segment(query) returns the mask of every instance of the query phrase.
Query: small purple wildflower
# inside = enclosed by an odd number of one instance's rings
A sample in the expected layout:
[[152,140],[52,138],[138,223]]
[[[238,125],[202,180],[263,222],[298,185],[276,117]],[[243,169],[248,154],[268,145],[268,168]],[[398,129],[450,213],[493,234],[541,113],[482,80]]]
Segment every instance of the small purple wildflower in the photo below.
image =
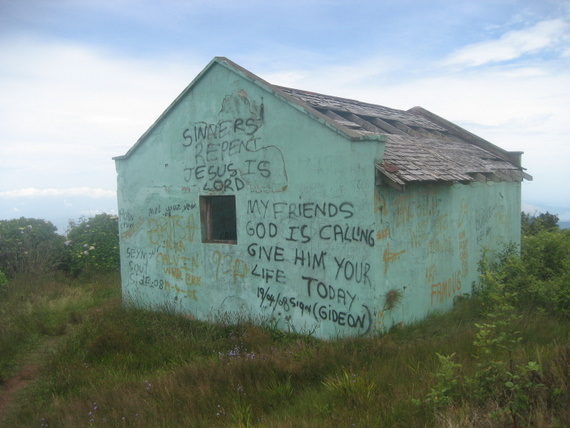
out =
[[218,357],[221,359],[225,357],[226,357],[231,360],[233,359],[237,359],[242,358],[247,360],[251,360],[255,359],[256,355],[254,352],[243,353],[243,352],[237,344],[233,349],[226,352],[227,353],[218,352]]
[[218,404],[217,407],[216,417],[217,416],[221,416],[225,415],[225,412],[222,406]]

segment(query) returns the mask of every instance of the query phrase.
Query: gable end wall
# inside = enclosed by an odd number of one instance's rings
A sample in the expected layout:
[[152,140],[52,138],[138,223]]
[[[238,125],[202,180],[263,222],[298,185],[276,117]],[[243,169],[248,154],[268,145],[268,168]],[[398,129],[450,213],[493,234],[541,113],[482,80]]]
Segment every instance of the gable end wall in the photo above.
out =
[[[200,319],[239,317],[276,321],[280,327],[315,333],[319,337],[366,334],[374,330],[375,297],[378,278],[373,198],[374,192],[374,162],[381,157],[384,143],[377,141],[351,142],[267,89],[215,63],[165,114],[126,157],[117,159],[123,297],[135,304],[150,307],[167,306]],[[200,215],[200,195],[235,195],[238,244],[203,243]]]

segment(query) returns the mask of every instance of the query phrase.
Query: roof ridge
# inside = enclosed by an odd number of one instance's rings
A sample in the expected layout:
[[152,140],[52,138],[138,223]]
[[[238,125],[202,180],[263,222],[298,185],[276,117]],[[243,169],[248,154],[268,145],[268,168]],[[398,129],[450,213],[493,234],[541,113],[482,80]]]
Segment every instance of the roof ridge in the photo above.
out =
[[399,109],[394,108],[374,103],[359,100],[350,98],[346,98],[322,93],[295,88],[288,87],[277,85],[272,85],[275,87],[286,92],[290,91],[308,94],[309,95],[313,95],[346,102],[361,105],[375,107],[379,107],[399,112],[412,114],[416,115],[416,114],[407,110]]

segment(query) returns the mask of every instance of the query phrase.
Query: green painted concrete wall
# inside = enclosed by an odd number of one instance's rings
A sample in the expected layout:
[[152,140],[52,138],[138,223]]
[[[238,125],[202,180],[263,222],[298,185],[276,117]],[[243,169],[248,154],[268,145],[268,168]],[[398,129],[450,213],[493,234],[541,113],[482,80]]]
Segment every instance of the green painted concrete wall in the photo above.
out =
[[[375,193],[376,235],[378,248],[381,252],[381,262],[383,266],[383,280],[378,291],[378,296],[384,296],[384,303],[380,302],[376,323],[378,329],[389,328],[392,324],[402,322],[407,323],[423,319],[429,312],[451,309],[455,297],[472,292],[473,285],[478,283],[478,265],[484,248],[494,254],[502,250],[508,242],[520,243],[520,183],[516,182],[475,182],[468,185],[422,185],[410,186],[403,192],[377,187]],[[397,290],[402,297],[401,303],[394,309],[386,309],[385,298],[391,290]]]
[[[477,279],[476,266],[482,246],[497,247],[499,239],[518,240],[520,213],[520,184],[510,183],[410,187],[404,194],[387,188],[375,188],[374,164],[382,158],[385,143],[377,141],[352,142],[245,74],[214,62],[175,102],[124,158],[117,159],[123,297],[138,305],[152,307],[168,306],[201,319],[244,317],[275,322],[284,329],[311,332],[321,337],[367,334],[396,322],[418,320],[432,310],[450,308],[454,296],[471,290],[471,283]],[[237,243],[203,243],[200,213],[200,195],[235,195]],[[395,309],[385,309],[385,297],[390,290],[399,290],[403,300]]]

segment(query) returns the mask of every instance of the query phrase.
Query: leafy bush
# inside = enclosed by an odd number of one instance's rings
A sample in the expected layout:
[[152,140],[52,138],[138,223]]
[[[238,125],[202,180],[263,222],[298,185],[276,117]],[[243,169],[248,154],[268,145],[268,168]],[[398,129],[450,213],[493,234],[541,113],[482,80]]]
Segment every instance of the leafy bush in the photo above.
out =
[[90,218],[82,218],[76,223],[71,221],[65,243],[70,251],[70,256],[69,271],[73,274],[77,274],[88,271],[102,271],[106,272],[119,270],[120,263],[119,248],[118,223],[118,217],[103,213]]
[[480,263],[483,285],[476,293],[477,301],[484,310],[491,304],[492,296],[497,293],[497,287],[493,284],[499,284],[501,292],[510,294],[513,303],[521,310],[533,311],[537,309],[546,311],[561,317],[570,317],[570,230],[563,230],[546,228],[539,231],[524,235],[520,250],[514,245],[506,246],[502,252],[492,262],[485,253]]
[[535,215],[531,215],[522,211],[521,220],[521,226],[523,235],[535,235],[543,231],[552,232],[559,230],[558,222],[560,218],[556,215],[548,212]]
[[61,268],[65,260],[65,253],[63,243],[64,237],[56,233],[57,229],[50,221],[23,217],[19,219],[5,220],[0,221],[0,267],[9,278],[17,274],[41,274]]
[[[508,245],[492,259],[484,252],[479,266],[481,283],[470,302],[478,308],[482,321],[473,323],[477,330],[473,343],[475,363],[475,370],[458,375],[454,371],[462,366],[437,353],[441,366],[437,375],[438,382],[424,398],[412,400],[417,405],[431,405],[442,410],[451,409],[457,384],[464,390],[471,404],[480,409],[485,409],[493,421],[493,426],[541,426],[542,413],[546,405],[556,409],[559,401],[563,403],[569,396],[562,394],[561,384],[565,385],[565,376],[546,377],[540,350],[532,353],[536,361],[528,359],[531,353],[524,349],[524,339],[532,336],[530,325],[524,319],[549,314],[562,318],[570,317],[570,231],[560,231],[557,226],[557,216],[534,219],[534,229],[528,230],[523,238],[521,251],[515,244]],[[554,378],[562,379],[561,383]]]

